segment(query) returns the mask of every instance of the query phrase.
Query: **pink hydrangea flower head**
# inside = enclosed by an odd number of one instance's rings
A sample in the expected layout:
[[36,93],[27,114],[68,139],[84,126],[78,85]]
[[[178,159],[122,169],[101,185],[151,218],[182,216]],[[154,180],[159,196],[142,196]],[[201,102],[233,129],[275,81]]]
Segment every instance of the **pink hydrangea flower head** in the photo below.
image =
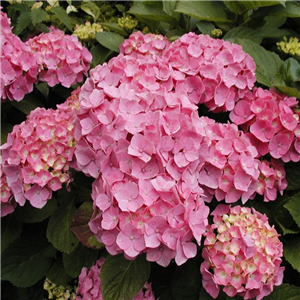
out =
[[69,169],[73,159],[74,148],[76,143],[74,137],[74,122],[75,114],[71,111],[64,111],[40,108],[38,107],[32,111],[27,117],[26,121],[14,126],[12,132],[8,134],[7,142],[1,146],[2,153],[3,171],[6,177],[7,183],[10,188],[16,202],[21,205],[25,204],[26,199],[30,201],[31,205],[38,208],[42,208],[51,197],[53,191],[60,189],[63,183],[68,185],[71,180]]
[[1,200],[1,217],[3,217],[13,212],[15,208],[16,204],[13,198],[12,194],[11,189],[8,185],[7,181],[6,176],[3,171],[2,166],[2,157],[0,157],[0,180]]
[[34,54],[39,67],[39,80],[46,82],[52,87],[59,83],[66,87],[69,87],[74,84],[83,80],[83,75],[86,75],[89,68],[92,57],[91,53],[79,42],[77,36],[73,35],[67,35],[62,31],[51,26],[48,33],[43,33],[33,38],[29,39],[26,43]]
[[[80,272],[78,286],[76,293],[76,300],[103,300],[101,288],[102,287],[101,280],[100,276],[102,267],[104,263],[105,259],[101,257],[94,264],[90,269],[84,268]],[[144,286],[132,300],[156,300],[152,291],[151,284],[147,282]]]
[[221,287],[230,298],[236,295],[241,295],[244,299],[251,299],[255,298],[259,300],[268,295],[273,291],[273,287],[282,284],[284,267],[280,267],[283,254],[283,246],[279,239],[279,235],[274,228],[269,225],[267,216],[261,214],[253,209],[239,206],[232,207],[228,205],[224,205],[220,204],[212,213],[213,217],[213,223],[208,229],[205,240],[202,254],[204,261],[201,265],[200,269],[202,276],[202,283],[207,292],[215,299],[218,295]]
[[6,14],[1,11],[1,28],[0,26],[1,36],[0,42],[1,44],[1,48],[0,52],[1,56],[1,86],[0,93],[1,101],[5,101],[6,99],[19,101],[23,99],[25,95],[33,90],[33,85],[37,80],[38,66],[35,58],[29,47],[21,41],[19,37],[12,33],[10,26],[10,20],[8,19]]
[[[155,55],[146,55],[136,58],[135,54],[125,55],[121,54],[106,63],[90,71],[90,76],[82,87],[79,95],[80,107],[77,117],[75,135],[77,142],[75,153],[77,169],[94,178],[92,197],[96,213],[91,223],[97,238],[103,243],[110,254],[124,253],[127,258],[133,259],[143,252],[147,253],[147,259],[167,266],[173,258],[179,264],[196,255],[196,245],[192,242],[194,238],[199,245],[208,222],[207,218],[209,211],[203,200],[203,193],[197,175],[205,159],[201,154],[201,148],[207,148],[208,140],[198,132],[195,123],[200,129],[201,125],[196,106],[183,96],[184,101],[172,90],[173,80],[168,66]],[[158,216],[160,225],[157,229],[155,222]]]
[[120,53],[137,57],[142,57],[148,55],[152,55],[161,56],[166,46],[170,44],[170,43],[165,36],[149,33],[144,35],[141,31],[137,31],[130,35],[129,38],[124,41],[120,46]]
[[162,56],[174,70],[179,71],[186,75],[187,79],[178,80],[177,84],[181,89],[185,89],[188,95],[193,94],[192,102],[196,104],[205,104],[213,112],[230,111],[234,108],[236,102],[250,89],[252,89],[256,80],[255,75],[255,64],[252,58],[242,50],[242,46],[219,39],[214,39],[207,35],[199,35],[191,32],[184,35],[166,47]]
[[253,91],[249,91],[244,97],[238,101],[229,116],[234,123],[241,126],[245,131],[249,131],[251,138],[257,145],[260,156],[263,156],[268,153],[275,159],[281,159],[285,162],[293,161],[297,163],[300,159],[299,147],[297,145],[299,138],[299,128],[300,116],[299,112],[294,109],[298,107],[298,102],[295,97],[289,97],[279,94],[272,90],[268,90],[256,87]]

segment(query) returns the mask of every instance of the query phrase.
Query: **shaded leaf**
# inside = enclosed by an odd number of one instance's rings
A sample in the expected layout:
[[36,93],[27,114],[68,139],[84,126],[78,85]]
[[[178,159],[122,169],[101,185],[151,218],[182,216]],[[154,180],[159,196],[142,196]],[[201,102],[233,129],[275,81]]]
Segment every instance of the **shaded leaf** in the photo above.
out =
[[90,229],[88,224],[92,216],[93,212],[93,206],[92,202],[84,202],[76,212],[75,212],[72,223],[70,228],[72,231],[77,237],[80,242],[84,245],[90,248],[96,249],[100,249],[104,247],[104,245],[98,242],[94,234]]
[[149,19],[153,21],[157,21],[164,22],[175,25],[177,22],[177,20],[163,11],[162,8],[157,5],[153,6],[147,5],[144,3],[138,1],[133,3],[135,4],[129,9],[128,13],[133,15],[136,17],[142,18]]
[[139,256],[133,260],[129,260],[125,259],[123,255],[118,255],[116,256],[108,256],[103,264],[100,276],[102,284],[102,294],[104,300],[129,300],[136,296],[148,279],[150,274],[150,263],[146,261],[144,254]]
[[54,212],[49,221],[47,229],[47,236],[48,240],[52,243],[55,248],[63,252],[70,253],[75,249],[79,242],[74,233],[70,229],[71,222],[76,209],[72,200],[70,203],[64,206],[60,207]]
[[61,285],[66,286],[72,279],[72,278],[66,271],[63,264],[63,260],[61,259],[57,259],[59,260],[54,261],[49,269],[45,274],[48,279],[52,282],[58,285]]
[[21,236],[22,230],[22,222],[17,218],[16,217],[14,213],[1,218],[1,253],[14,241]]
[[200,269],[200,264],[199,257],[195,257],[197,258],[190,259],[184,264],[176,269],[174,273],[171,285],[171,289],[174,299],[179,300],[198,300],[199,294],[201,287],[201,276],[199,271]]
[[124,36],[126,36],[129,34],[124,30],[116,23],[105,22],[101,22],[101,25],[104,27],[108,28],[108,29]]
[[284,251],[284,256],[287,261],[291,264],[293,268],[300,272],[300,237],[289,240],[287,244],[285,244],[283,249]]
[[16,240],[3,252],[1,261],[2,265],[2,280],[7,280],[18,287],[28,287],[34,284],[39,280],[44,277],[44,275],[51,265],[52,259],[56,252],[54,248],[44,239],[26,236],[23,236]]
[[55,198],[51,198],[53,199],[48,200],[46,204],[43,208],[40,209],[33,207],[27,200],[24,206],[18,206],[15,211],[16,217],[21,221],[25,223],[36,223],[41,222],[46,219],[50,217],[57,209],[58,207],[57,202]]
[[179,1],[175,11],[197,18],[201,20],[209,21],[214,22],[228,23],[232,23],[233,21],[229,19],[226,13],[226,6],[222,2],[214,1]]
[[296,190],[300,188],[300,162],[294,163],[295,162],[290,162],[285,164],[286,180],[288,181],[288,185],[286,189],[287,190]]
[[286,1],[285,5],[287,6],[285,7],[279,6],[275,7],[270,10],[269,15],[278,16],[280,16],[292,18],[299,18],[300,16],[300,6],[298,2],[294,1]]
[[98,32],[95,36],[96,40],[103,46],[115,52],[119,53],[120,51],[119,47],[124,41],[124,37],[123,37],[119,34],[112,32]]
[[285,6],[284,1],[238,1],[238,6],[239,14],[243,14],[248,11],[252,9],[256,9],[262,7],[268,6],[283,5],[283,7]]
[[260,44],[262,41],[263,37],[255,30],[251,28],[245,27],[235,27],[228,32],[227,32],[223,38],[225,40],[234,41],[235,38],[238,38],[250,40],[255,43]]
[[98,256],[98,251],[85,247],[83,244],[79,243],[77,247],[69,254],[64,253],[63,256],[63,262],[66,272],[73,278],[74,278],[78,277],[83,267],[90,268],[96,260]]
[[274,290],[273,291],[270,295],[263,298],[265,300],[296,300],[300,299],[300,287],[292,285],[287,284],[283,284],[279,286],[274,286]]
[[11,101],[11,104],[16,108],[27,115],[29,115],[31,111],[38,107],[42,107],[44,106],[42,102],[36,98],[35,98],[30,95],[25,95],[25,97],[20,101],[19,102],[15,101]]
[[200,21],[196,23],[196,25],[199,31],[203,34],[210,34],[215,28],[214,24],[210,22],[206,21]]
[[13,125],[12,125],[8,123],[2,123],[1,126],[1,145],[7,142],[7,137],[8,133],[11,133],[13,128]]
[[293,195],[289,202],[287,202],[284,206],[289,212],[292,216],[294,220],[300,229],[300,192],[296,193],[298,194]]
[[291,227],[293,224],[293,222],[290,222],[289,227],[286,227],[286,225],[281,224],[281,222],[275,217],[276,222],[280,228],[282,232],[282,235],[291,234],[295,234],[299,233],[299,230],[292,229],[288,228]]
[[41,92],[44,97],[47,98],[49,94],[49,85],[45,82],[39,82],[39,83],[35,85],[35,86],[39,92]]
[[295,97],[299,99],[300,99],[300,91],[296,89],[291,87],[281,86],[275,86],[276,89],[290,97]]

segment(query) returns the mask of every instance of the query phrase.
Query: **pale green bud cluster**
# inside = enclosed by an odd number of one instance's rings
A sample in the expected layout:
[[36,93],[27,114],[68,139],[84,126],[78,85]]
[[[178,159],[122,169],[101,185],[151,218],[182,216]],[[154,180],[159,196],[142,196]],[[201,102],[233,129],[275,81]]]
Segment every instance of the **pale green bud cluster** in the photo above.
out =
[[125,16],[127,17],[118,18],[118,23],[119,27],[120,27],[125,30],[125,31],[130,32],[138,25],[138,21],[130,16]]
[[87,42],[95,39],[95,34],[98,32],[102,32],[103,30],[103,29],[102,25],[98,23],[94,23],[92,24],[88,21],[83,25],[81,25],[77,24],[74,30],[73,34],[77,36],[79,39],[79,40]]
[[210,36],[214,38],[219,38],[223,33],[221,29],[216,29],[216,28],[212,30]]
[[284,36],[283,41],[279,42],[276,43],[278,47],[278,49],[286,54],[293,56],[300,56],[300,42],[298,38],[294,37],[290,37],[290,38],[288,41],[286,37],[285,38]]
[[55,285],[57,284],[51,282],[47,277],[44,283],[44,288],[48,293],[48,299],[61,300],[75,300],[76,298],[76,292],[75,292],[77,287],[75,286],[67,286],[65,287],[61,285]]

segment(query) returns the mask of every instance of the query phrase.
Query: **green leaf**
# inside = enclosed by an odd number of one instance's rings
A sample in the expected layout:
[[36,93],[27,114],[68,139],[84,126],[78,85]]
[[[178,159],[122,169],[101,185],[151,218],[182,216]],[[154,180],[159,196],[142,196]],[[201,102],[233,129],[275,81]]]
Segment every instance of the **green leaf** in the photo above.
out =
[[70,229],[71,222],[76,209],[72,200],[70,203],[64,206],[58,208],[51,217],[48,224],[47,231],[47,236],[48,240],[52,243],[55,248],[63,252],[70,253],[75,249],[79,242],[74,233]]
[[237,38],[235,40],[238,44],[242,45],[244,51],[250,55],[254,60],[256,64],[256,70],[255,74],[258,82],[268,87],[284,84],[283,79],[279,76],[280,68],[283,62],[281,60],[278,55],[273,52],[268,51],[259,45],[249,40]]
[[48,15],[43,9],[39,8],[38,9],[34,9],[32,10],[30,15],[31,21],[34,26],[37,24],[42,22],[45,21]]
[[148,279],[150,274],[150,264],[146,260],[144,255],[139,256],[133,260],[129,260],[125,259],[123,255],[118,255],[116,256],[108,256],[103,264],[102,269],[100,276],[102,284],[102,294],[104,300],[129,300],[136,296],[143,286]]
[[96,260],[98,256],[98,251],[86,247],[82,244],[80,242],[74,251],[73,251],[69,254],[64,253],[63,256],[63,262],[66,272],[73,278],[74,278],[78,277],[83,267],[90,268]]
[[75,212],[72,223],[70,228],[72,231],[77,237],[80,242],[84,245],[90,248],[96,249],[100,249],[104,247],[104,245],[98,242],[94,234],[90,229],[88,224],[91,219],[93,212],[93,206],[92,202],[84,202],[76,212]]
[[293,195],[289,202],[287,202],[284,206],[289,212],[292,216],[294,220],[300,229],[300,192],[296,193],[298,194]]
[[200,21],[196,23],[196,25],[199,31],[203,34],[207,34],[209,35],[215,28],[214,24],[210,22],[206,21]]
[[31,111],[38,107],[42,107],[44,106],[42,102],[36,98],[31,96],[32,95],[25,95],[25,97],[20,101],[19,102],[15,101],[11,101],[11,104],[20,111],[26,114],[27,115],[29,115]]
[[280,71],[287,86],[292,87],[293,87],[294,82],[299,81],[300,81],[300,66],[299,62],[295,59],[294,58],[290,58],[286,60],[285,60],[282,65],[280,69]]
[[22,230],[22,222],[17,218],[16,217],[14,213],[1,218],[1,253],[14,241],[21,236]]
[[138,18],[142,18],[149,19],[153,21],[156,21],[163,22],[175,25],[177,24],[177,20],[173,17],[164,12],[161,8],[156,5],[151,6],[141,2],[137,1],[135,1],[133,6],[129,9],[128,13],[133,15]]
[[260,44],[262,41],[263,37],[255,30],[251,28],[245,27],[235,27],[228,32],[227,32],[223,38],[225,40],[234,41],[235,38],[238,38],[250,40],[255,43]]
[[285,244],[283,249],[284,251],[284,256],[287,261],[291,264],[293,268],[300,272],[300,237],[289,240],[287,244]]
[[57,202],[55,198],[51,198],[53,199],[48,200],[45,206],[42,209],[34,208],[27,200],[24,206],[18,206],[15,211],[16,217],[21,221],[25,223],[36,223],[41,222],[46,219],[50,217],[56,211],[58,207]]
[[239,13],[239,14],[243,14],[248,11],[252,9],[256,9],[261,7],[270,6],[281,5],[285,6],[284,3],[284,1],[238,1]]
[[51,12],[55,13],[54,14],[59,20],[61,22],[71,31],[73,31],[72,24],[71,26],[70,18],[64,9],[61,6],[51,7]]
[[1,145],[7,142],[7,137],[8,133],[11,133],[13,129],[13,125],[12,125],[8,123],[2,123],[1,126]]
[[163,7],[163,11],[169,15],[172,16],[176,7],[177,3],[176,1],[168,1],[162,0]]
[[216,1],[179,1],[175,11],[197,18],[201,20],[216,22],[227,23],[232,23],[233,21],[229,19],[226,13],[226,6],[222,2]]
[[276,89],[290,97],[295,97],[299,99],[300,99],[300,91],[296,89],[291,87],[281,86],[275,86]]
[[120,27],[117,23],[103,22],[100,24],[104,27],[108,28],[109,30],[119,34],[123,36],[127,36],[128,34],[127,32]]
[[[291,229],[287,227],[285,227],[287,226],[283,224],[275,217],[276,222],[280,228],[282,232],[282,235],[291,234],[295,234],[299,233],[299,230]],[[290,226],[291,226],[294,224],[291,222]]]
[[112,32],[98,32],[95,36],[96,40],[103,46],[115,52],[119,53],[120,51],[119,47],[124,41],[124,37],[116,33]]
[[15,28],[14,26],[13,31],[15,35],[19,35],[24,30],[31,24],[31,20],[30,15],[31,17],[31,12],[29,11],[24,11],[26,12],[21,12],[20,16],[17,18],[17,22]]
[[278,6],[275,7],[270,10],[269,15],[277,16],[281,16],[291,18],[299,18],[300,16],[300,6],[298,2],[294,1],[286,1],[286,7]]
[[66,286],[72,279],[72,278],[66,271],[63,264],[63,260],[61,259],[57,259],[59,260],[54,261],[49,269],[45,275],[50,281],[58,285],[61,285]]
[[80,4],[80,9],[84,11],[86,13],[94,18],[94,22],[96,22],[96,21],[100,15],[100,9],[96,4],[91,1],[84,1],[86,2],[82,2],[81,6]]
[[43,278],[46,272],[49,268],[56,251],[45,239],[28,236],[22,236],[22,237],[13,242],[2,254],[2,268],[1,279],[10,281],[14,285],[18,287],[28,287],[34,284],[38,281]]
[[287,284],[283,284],[279,286],[274,286],[273,292],[270,295],[263,298],[265,300],[299,300],[300,298],[300,287],[292,285]]
[[39,92],[41,92],[44,97],[47,98],[49,94],[49,85],[45,82],[39,82],[39,83],[35,85],[35,86]]

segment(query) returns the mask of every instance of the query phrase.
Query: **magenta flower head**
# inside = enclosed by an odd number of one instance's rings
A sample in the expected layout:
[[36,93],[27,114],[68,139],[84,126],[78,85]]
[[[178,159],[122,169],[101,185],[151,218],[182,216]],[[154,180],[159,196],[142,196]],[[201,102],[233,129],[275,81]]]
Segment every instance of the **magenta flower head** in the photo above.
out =
[[153,33],[144,34],[139,31],[134,33],[120,45],[120,53],[133,56],[140,57],[148,55],[152,55],[161,56],[166,46],[170,44],[167,38],[161,35],[151,34]]
[[226,294],[230,297],[237,295],[241,296],[245,299],[251,299],[255,298],[259,300],[268,295],[273,291],[273,287],[282,284],[284,267],[280,267],[283,254],[283,246],[279,239],[279,235],[274,228],[269,225],[267,216],[258,212],[253,209],[239,206],[232,207],[228,205],[220,205],[212,212],[213,218],[213,223],[207,232],[205,240],[202,254],[204,261],[201,265],[200,269],[202,276],[202,283],[207,292],[214,298],[218,296],[221,286]]
[[[79,278],[78,287],[76,293],[76,300],[103,300],[101,287],[101,279],[100,277],[101,269],[104,263],[105,259],[101,257],[95,263],[89,270],[84,267],[81,271],[81,275],[80,273]],[[151,284],[147,283],[145,285],[132,300],[156,300],[152,291]]]
[[11,188],[8,186],[6,176],[3,171],[2,164],[2,156],[0,156],[0,182],[1,202],[1,217],[3,217],[13,212],[15,208],[16,204],[14,200],[12,195]]
[[10,20],[8,19],[6,14],[1,11],[1,22],[0,33],[1,37],[0,41],[1,45],[0,51],[1,61],[0,91],[1,101],[5,101],[5,99],[20,101],[24,98],[25,94],[30,93],[33,89],[33,85],[37,80],[37,76],[38,68],[36,60],[30,48],[26,44],[21,41],[19,37],[13,34],[10,27]]
[[212,111],[216,112],[232,110],[236,101],[242,97],[247,90],[252,89],[256,80],[255,73],[256,66],[251,56],[244,52],[241,46],[221,39],[214,39],[207,35],[199,35],[191,32],[184,35],[174,42],[167,46],[163,54],[163,58],[167,61],[174,71],[179,71],[186,75],[186,80],[177,83],[183,85],[192,98],[195,104],[204,104]]
[[51,198],[52,192],[61,188],[63,183],[68,185],[71,180],[70,175],[69,168],[72,161],[75,146],[74,131],[74,123],[75,114],[72,112],[40,108],[37,108],[28,115],[27,120],[18,125],[15,125],[12,132],[8,134],[7,142],[1,146],[3,171],[6,177],[8,187],[10,188],[15,201],[23,207],[27,198],[31,205],[37,208],[41,208],[45,205],[47,200]]
[[231,120],[236,124],[241,126],[245,131],[249,131],[249,135],[252,139],[257,148],[260,155],[262,156],[268,153],[275,159],[281,159],[285,162],[293,161],[297,163],[300,159],[300,113],[295,109],[299,107],[298,100],[294,97],[289,97],[279,94],[272,90],[268,90],[260,88],[256,88],[252,91],[248,91],[243,98],[239,100],[234,108],[230,113]]
[[86,75],[89,68],[92,57],[91,53],[79,42],[77,36],[73,35],[67,35],[62,31],[51,26],[48,33],[43,33],[27,41],[27,44],[35,55],[39,68],[39,80],[46,82],[52,87],[59,83],[68,88],[72,85],[83,80],[83,75]]

